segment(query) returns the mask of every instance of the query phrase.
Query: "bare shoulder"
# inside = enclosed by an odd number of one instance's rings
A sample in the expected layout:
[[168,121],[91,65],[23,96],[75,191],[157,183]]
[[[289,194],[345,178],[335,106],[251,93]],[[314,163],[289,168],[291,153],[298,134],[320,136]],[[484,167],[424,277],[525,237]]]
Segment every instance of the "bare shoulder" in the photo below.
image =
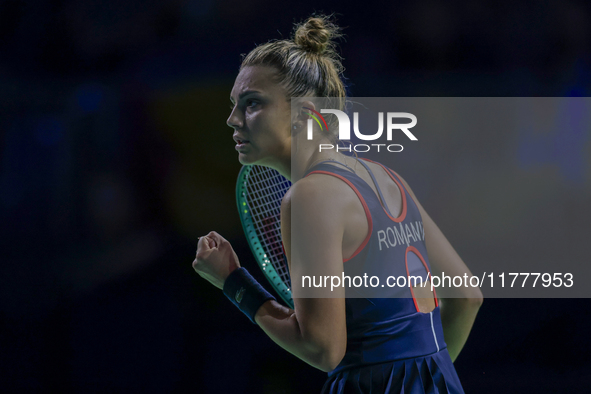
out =
[[356,197],[351,188],[343,181],[333,176],[324,174],[312,174],[295,182],[285,195],[282,201],[282,212],[288,213],[292,208],[305,206],[307,211],[316,212],[331,212],[339,209],[343,209],[349,202],[347,198],[342,198],[350,195]]
[[333,176],[322,174],[313,174],[294,183],[282,201],[281,210],[281,217],[282,233],[286,241],[286,249],[290,249],[288,238],[296,234],[305,246],[309,249],[316,243],[326,245],[330,243],[334,244],[335,252],[342,253],[343,234],[349,223],[355,215],[344,215],[343,212],[356,213],[359,209],[363,215],[363,208],[358,209],[354,204],[360,205],[358,198],[350,187],[343,181]]

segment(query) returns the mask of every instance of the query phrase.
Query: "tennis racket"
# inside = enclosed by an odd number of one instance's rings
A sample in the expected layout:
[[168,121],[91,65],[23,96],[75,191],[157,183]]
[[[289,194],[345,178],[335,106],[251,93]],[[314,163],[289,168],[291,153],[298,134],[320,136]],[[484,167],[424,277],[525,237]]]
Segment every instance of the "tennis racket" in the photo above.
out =
[[281,234],[280,205],[285,194],[291,186],[291,182],[274,169],[257,165],[243,166],[239,174],[236,187],[236,198],[240,219],[249,245],[259,266],[275,290],[290,308],[294,308],[291,290],[291,284],[287,262],[284,252]]

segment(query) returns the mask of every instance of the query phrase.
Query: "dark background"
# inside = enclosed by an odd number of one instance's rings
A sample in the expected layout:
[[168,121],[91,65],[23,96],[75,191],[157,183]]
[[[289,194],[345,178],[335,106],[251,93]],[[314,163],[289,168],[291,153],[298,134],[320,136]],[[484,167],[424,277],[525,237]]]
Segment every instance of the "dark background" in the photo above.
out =
[[[321,2],[154,0],[0,0],[0,386],[4,392],[306,393],[319,391],[326,376],[277,347],[226,300],[220,292],[197,276],[191,268],[198,236],[215,229],[232,242],[243,264],[263,281],[248,250],[235,209],[234,183],[240,167],[225,120],[229,114],[229,94],[243,53],[272,38],[289,37],[293,25],[314,11],[335,12],[347,38],[340,44],[351,96],[589,96],[591,91],[591,7],[585,1],[513,1]],[[467,344],[455,365],[467,393],[531,392],[542,393],[585,392],[591,373],[588,300],[524,299],[486,299]],[[518,220],[531,220],[558,237],[572,223],[578,226],[580,243],[589,237],[591,178],[589,132],[556,149],[554,139],[534,139],[535,144],[516,153],[505,147],[498,155],[519,155],[515,169],[541,179],[550,173],[561,182],[561,209],[547,220],[527,214]],[[496,236],[476,207],[466,211],[457,225],[449,209],[461,210],[443,181],[433,187],[416,175],[408,178],[424,205],[468,264],[480,254],[463,236],[485,227],[487,237]],[[449,159],[458,169],[471,163],[457,158],[477,156],[478,137]],[[468,185],[474,181],[474,172],[456,171],[453,182]],[[555,236],[527,241],[534,260],[537,243],[555,242]],[[522,197],[514,213],[534,202]]]

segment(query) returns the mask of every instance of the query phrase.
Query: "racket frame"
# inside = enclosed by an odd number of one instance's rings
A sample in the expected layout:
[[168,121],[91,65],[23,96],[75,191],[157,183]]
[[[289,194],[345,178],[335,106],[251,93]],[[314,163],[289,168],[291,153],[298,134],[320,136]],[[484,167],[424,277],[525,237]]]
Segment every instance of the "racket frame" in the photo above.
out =
[[[248,192],[246,185],[248,177],[252,170],[252,165],[244,166],[240,169],[236,185],[236,199],[240,220],[248,243],[257,263],[263,272],[264,275],[271,284],[274,289],[288,306],[293,309],[294,307],[291,290],[281,278],[270,259],[267,256],[266,250],[259,238],[250,209],[249,203],[246,196]],[[283,255],[284,262],[287,270],[287,261],[285,255]]]

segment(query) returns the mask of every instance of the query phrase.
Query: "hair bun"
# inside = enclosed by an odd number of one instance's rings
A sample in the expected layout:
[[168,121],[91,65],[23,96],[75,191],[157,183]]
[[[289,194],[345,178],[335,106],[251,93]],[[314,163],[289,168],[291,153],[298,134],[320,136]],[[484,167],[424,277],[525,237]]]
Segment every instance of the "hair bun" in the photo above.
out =
[[309,52],[320,54],[324,53],[331,46],[331,39],[338,35],[338,28],[327,19],[329,18],[322,16],[309,17],[304,23],[297,26],[294,39],[296,45]]

